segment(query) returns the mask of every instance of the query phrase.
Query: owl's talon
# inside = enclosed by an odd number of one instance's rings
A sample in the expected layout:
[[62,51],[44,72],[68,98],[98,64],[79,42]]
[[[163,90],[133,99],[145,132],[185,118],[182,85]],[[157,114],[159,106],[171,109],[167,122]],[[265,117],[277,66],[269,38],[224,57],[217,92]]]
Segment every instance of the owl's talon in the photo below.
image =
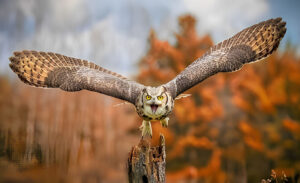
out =
[[152,130],[151,123],[152,122],[143,120],[141,127],[140,125],[140,129],[142,132],[142,138],[148,136],[152,138]]
[[168,126],[168,122],[169,118],[167,116],[166,118],[160,121],[162,126],[163,127],[167,128]]

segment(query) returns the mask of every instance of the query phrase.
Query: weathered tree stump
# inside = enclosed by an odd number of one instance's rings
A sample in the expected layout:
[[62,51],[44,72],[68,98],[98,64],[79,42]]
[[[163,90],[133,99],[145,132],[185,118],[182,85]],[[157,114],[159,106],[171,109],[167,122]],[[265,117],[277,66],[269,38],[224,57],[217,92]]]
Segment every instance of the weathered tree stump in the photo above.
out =
[[165,144],[165,139],[163,135],[160,135],[160,142],[159,146],[151,147],[149,140],[141,139],[138,146],[134,146],[129,154],[128,161],[128,175],[129,183],[165,183],[165,168],[166,164],[165,159],[166,161]]

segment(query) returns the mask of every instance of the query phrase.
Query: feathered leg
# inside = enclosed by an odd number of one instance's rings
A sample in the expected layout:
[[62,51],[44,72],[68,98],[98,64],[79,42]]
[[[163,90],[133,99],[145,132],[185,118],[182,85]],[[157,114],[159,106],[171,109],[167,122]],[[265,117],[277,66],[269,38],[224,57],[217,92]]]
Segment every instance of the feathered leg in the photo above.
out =
[[142,132],[142,137],[149,136],[152,138],[152,130],[151,123],[152,122],[143,120],[141,127],[140,125],[140,129]]
[[161,125],[166,128],[168,127],[168,122],[169,118],[167,116],[166,118],[160,121]]

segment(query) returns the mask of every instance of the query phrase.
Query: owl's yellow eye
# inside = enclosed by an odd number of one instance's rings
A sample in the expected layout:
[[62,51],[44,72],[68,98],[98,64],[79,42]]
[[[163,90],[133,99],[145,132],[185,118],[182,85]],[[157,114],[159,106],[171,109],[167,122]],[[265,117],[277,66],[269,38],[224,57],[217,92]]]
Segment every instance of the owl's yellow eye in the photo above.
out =
[[158,96],[157,99],[159,100],[163,100],[164,97],[162,96]]
[[146,98],[146,100],[151,100],[152,97],[149,95],[147,95]]

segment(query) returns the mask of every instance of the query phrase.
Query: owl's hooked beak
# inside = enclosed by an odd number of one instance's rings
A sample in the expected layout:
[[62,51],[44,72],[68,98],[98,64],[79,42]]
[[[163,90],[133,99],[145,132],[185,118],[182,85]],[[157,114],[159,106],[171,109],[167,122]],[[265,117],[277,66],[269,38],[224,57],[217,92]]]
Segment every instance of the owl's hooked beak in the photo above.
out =
[[158,107],[158,105],[156,104],[151,104],[150,106],[153,113],[155,113]]

